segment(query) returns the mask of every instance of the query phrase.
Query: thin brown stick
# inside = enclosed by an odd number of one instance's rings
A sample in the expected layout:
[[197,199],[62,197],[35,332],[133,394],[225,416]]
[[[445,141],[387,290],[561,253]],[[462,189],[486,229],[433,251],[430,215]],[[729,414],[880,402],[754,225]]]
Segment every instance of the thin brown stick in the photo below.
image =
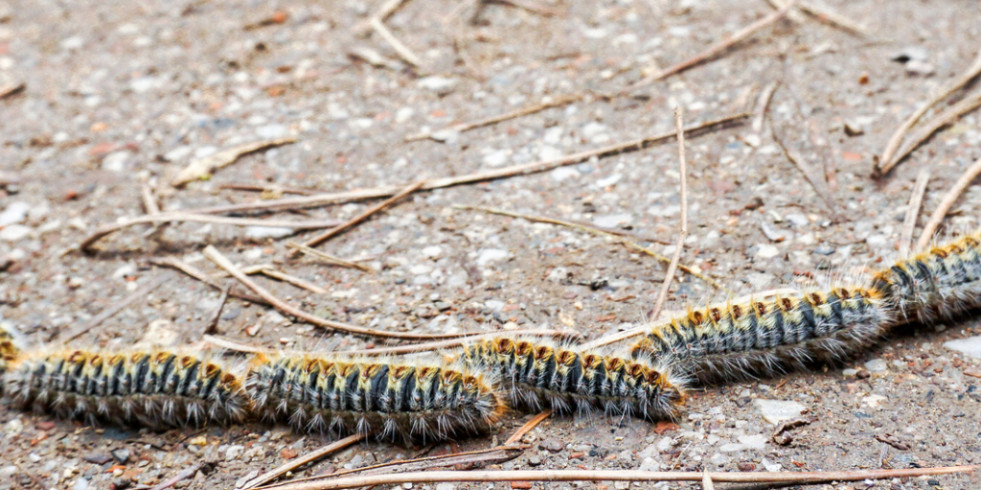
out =
[[154,215],[159,214],[161,210],[153,194],[151,187],[145,184],[141,186],[141,196],[145,211],[147,214]]
[[353,334],[375,337],[414,340],[448,339],[460,337],[467,334],[427,334],[388,332],[352,325],[323,318],[306,312],[281,300],[264,288],[253,281],[248,277],[214,247],[210,245],[203,250],[203,254],[207,258],[226,271],[246,287],[268,301],[275,308],[297,319],[323,328],[337,330]]
[[876,175],[884,175],[902,161],[914,150],[930,138],[935,133],[944,127],[953,123],[961,117],[981,106],[981,91],[967,97],[952,105],[937,116],[931,119],[915,130],[897,152],[888,165],[883,165]]
[[367,272],[371,272],[371,269],[363,265],[350,261],[342,259],[332,255],[295,242],[286,242],[287,247],[298,251],[323,261],[329,264],[338,266],[358,269]]
[[[599,158],[643,149],[675,139],[675,130],[669,132],[563,156],[555,159],[545,160],[459,176],[447,177],[427,180],[420,190],[429,190],[539,173],[561,167],[580,163],[594,157]],[[267,212],[279,210],[308,208],[368,199],[392,196],[407,186],[390,186],[263,201],[249,203],[215,206],[193,210],[196,214],[217,214],[251,212]],[[689,127],[685,131],[687,138],[691,138],[717,130],[742,125],[752,114],[740,113]]]
[[114,303],[84,324],[78,328],[71,331],[62,336],[62,342],[67,342],[74,339],[88,331],[94,328],[124,309],[137,300],[147,295],[170,279],[170,273],[165,272],[149,282],[120,301]]
[[[174,257],[162,257],[160,258],[151,258],[149,262],[157,266],[173,268],[217,290],[222,291],[225,287],[209,275],[198,269]],[[229,295],[255,304],[259,304],[267,306],[272,306],[272,304],[262,298],[237,289],[233,286],[229,291]]]
[[915,182],[911,195],[907,211],[901,232],[898,249],[900,257],[906,257],[911,250],[916,223],[922,204],[923,199],[930,177],[930,172],[928,168],[920,171]]
[[389,44],[399,57],[407,63],[417,68],[421,67],[422,63],[420,59],[388,29],[382,21],[377,18],[373,18],[368,21],[373,30],[380,35],[385,42]]
[[262,267],[256,272],[271,278],[285,282],[317,294],[323,295],[328,293],[328,291],[322,287],[311,282],[295,276],[267,267]]
[[297,468],[306,464],[320,459],[332,453],[350,446],[366,438],[368,434],[362,433],[358,433],[333,442],[302,456],[289,461],[278,467],[254,478],[245,483],[241,488],[246,489],[252,489],[269,482]]
[[524,424],[507,439],[504,444],[506,446],[519,442],[523,436],[529,432],[550,416],[552,413],[552,409],[546,409],[536,415],[526,423]]
[[291,228],[295,230],[307,230],[334,227],[339,223],[335,220],[303,221],[269,220],[263,219],[229,217],[173,211],[130,218],[118,223],[102,226],[82,241],[77,248],[83,251],[89,251],[94,244],[103,237],[125,228],[139,224],[175,222],[199,222],[240,226],[257,226]]
[[[683,481],[701,482],[705,472],[662,472],[620,469],[622,470],[534,470],[428,471],[378,475],[359,475],[328,480],[281,484],[271,488],[279,490],[327,490],[379,485],[390,485],[404,483],[533,481]],[[816,472],[708,472],[709,478],[716,482],[759,483],[783,483],[804,484],[837,481],[859,481],[867,479],[882,479],[975,472],[980,466],[967,465],[950,467]]]
[[[543,216],[529,215],[493,208],[477,206],[453,205],[454,209],[470,210],[523,219],[530,221],[557,225],[566,227],[599,236],[607,237],[633,250],[644,253],[662,262],[670,264],[671,259],[639,244],[627,237],[608,231],[603,230],[587,225]],[[698,278],[718,289],[724,289],[717,281],[694,270],[687,266],[679,264],[678,268],[686,273]]]
[[22,82],[13,83],[7,84],[0,86],[0,99],[6,98],[10,96],[18,94],[22,92],[26,89],[26,84]]
[[366,220],[373,215],[389,207],[422,187],[427,181],[421,180],[406,187],[391,197],[375,205],[347,221],[334,227],[315,237],[310,239],[302,244],[308,247],[314,247],[347,230],[357,225]]
[[364,34],[368,32],[372,29],[371,25],[371,21],[376,19],[383,22],[386,20],[406,3],[407,0],[388,0],[383,4],[366,20],[355,27],[355,33],[360,34]]
[[830,193],[825,182],[818,179],[819,173],[814,169],[796,153],[796,151],[786,146],[778,135],[775,128],[771,127],[771,134],[774,140],[781,149],[788,160],[798,169],[815,192],[831,213],[833,219],[840,220],[840,214],[836,205],[830,196]]
[[714,485],[711,476],[707,470],[703,472],[703,477],[701,482],[703,490],[714,490]]
[[297,138],[285,137],[261,141],[251,142],[224,149],[208,156],[192,161],[174,177],[170,184],[175,187],[181,187],[193,181],[209,178],[216,170],[232,164],[244,156],[271,148],[294,143]]
[[573,94],[554,97],[546,102],[540,102],[525,106],[516,110],[488,117],[474,121],[455,124],[435,131],[426,131],[414,134],[405,138],[406,142],[415,141],[433,137],[439,134],[449,132],[461,133],[474,129],[491,125],[508,120],[539,112],[550,108],[563,106],[582,99],[584,94]]
[[916,109],[896,130],[888,141],[886,146],[874,168],[874,175],[879,177],[883,176],[898,163],[897,152],[906,134],[929,109],[962,88],[981,73],[981,52],[979,52],[970,67],[963,73]]
[[773,96],[780,83],[775,81],[767,85],[760,94],[755,109],[755,115],[751,127],[753,131],[759,135],[762,131],[768,109]]
[[217,325],[220,320],[222,312],[227,301],[232,284],[230,282],[223,287],[219,300],[219,304],[211,318],[205,327],[204,332],[205,335],[212,334],[217,332]]
[[150,490],[165,490],[171,488],[176,484],[188,478],[192,478],[203,465],[199,463],[186,468],[175,475],[151,487]]
[[761,18],[711,46],[691,58],[661,70],[628,87],[624,92],[629,92],[653,82],[672,76],[711,60],[730,49],[738,43],[748,38],[760,30],[776,22],[785,16],[797,1],[790,1],[781,8]]
[[405,460],[397,460],[384,463],[347,470],[343,470],[327,475],[292,480],[284,483],[293,483],[304,481],[327,480],[341,476],[355,473],[370,474],[378,474],[381,469],[390,468],[394,471],[399,470],[418,471],[427,469],[465,464],[473,465],[478,464],[489,464],[503,462],[519,456],[529,445],[512,445],[510,446],[499,446],[486,449],[434,456],[423,457]]
[[[851,34],[867,37],[870,35],[866,27],[834,11],[827,7],[799,0],[797,8],[819,21],[843,30]],[[783,0],[767,0],[775,8],[779,8],[784,6],[786,2]]]
[[680,130],[683,126],[683,110],[680,106],[675,111],[675,120],[677,131],[679,162],[681,213],[679,234],[674,252],[661,288],[656,300],[652,316],[652,320],[656,321],[659,317],[678,266],[685,241],[688,235],[687,183],[687,167],[684,140],[684,133]]
[[927,247],[942,222],[959,197],[964,191],[981,173],[981,159],[979,159],[961,175],[950,190],[945,194],[937,208],[926,223],[917,243],[914,252],[924,251]]
[[244,191],[259,192],[265,193],[270,192],[276,192],[289,194],[306,195],[314,194],[317,190],[294,187],[288,187],[270,184],[271,185],[260,185],[244,183],[221,184],[219,188],[223,189]]
[[485,0],[488,2],[499,3],[512,6],[533,13],[547,17],[558,15],[558,11],[545,4],[529,0]]

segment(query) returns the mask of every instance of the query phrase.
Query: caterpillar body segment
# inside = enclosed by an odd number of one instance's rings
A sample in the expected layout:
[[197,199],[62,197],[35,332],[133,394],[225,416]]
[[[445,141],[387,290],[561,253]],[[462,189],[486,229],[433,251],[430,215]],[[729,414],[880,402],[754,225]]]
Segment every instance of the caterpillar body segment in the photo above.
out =
[[632,355],[671,356],[683,372],[706,384],[778,374],[816,362],[834,362],[845,358],[875,343],[892,321],[892,312],[878,290],[858,287],[839,287],[826,292],[812,292],[744,303],[711,305],[703,309],[689,310],[688,314],[657,325],[643,338],[630,347]]
[[223,423],[241,422],[250,412],[250,402],[237,378],[219,365],[194,355],[168,351],[138,351],[119,353],[82,350],[67,350],[56,352],[32,352],[13,362],[3,378],[5,394],[18,406],[41,412],[51,412],[60,417],[84,419],[89,422],[108,421],[120,424],[155,428],[181,426],[197,426],[209,421]]
[[8,364],[18,358],[22,352],[20,336],[16,330],[5,328],[0,324],[0,376],[7,370]]
[[467,366],[493,372],[501,377],[503,390],[514,406],[535,411],[550,408],[560,413],[588,414],[599,408],[609,415],[634,416],[651,420],[674,418],[686,399],[685,382],[670,369],[668,364],[658,365],[643,359],[638,360],[579,351],[572,347],[555,346],[537,341],[499,337],[479,341],[466,346],[459,358]]
[[981,230],[943,245],[935,246],[928,251],[898,261],[887,269],[879,271],[873,275],[872,287],[888,298],[896,313],[896,322],[918,321],[926,323],[942,319],[949,319],[968,310],[981,306]]
[[271,356],[257,355],[246,377],[246,386],[259,414],[269,419],[287,422],[302,431],[374,434],[378,439],[402,441],[432,441],[487,432],[507,410],[504,402],[498,395],[492,378],[470,370],[424,363],[371,362],[353,359],[297,355]]

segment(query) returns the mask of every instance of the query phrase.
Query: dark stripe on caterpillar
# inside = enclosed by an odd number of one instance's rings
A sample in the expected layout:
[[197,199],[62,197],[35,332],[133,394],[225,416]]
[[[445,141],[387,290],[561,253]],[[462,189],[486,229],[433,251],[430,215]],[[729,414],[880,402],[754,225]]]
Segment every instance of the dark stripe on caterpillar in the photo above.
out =
[[494,372],[501,377],[503,389],[516,407],[535,411],[550,408],[560,413],[572,413],[587,414],[597,409],[616,416],[635,416],[651,420],[674,418],[686,399],[685,382],[674,374],[667,364],[657,365],[650,362],[578,351],[571,347],[556,346],[525,340],[501,337],[478,341],[466,346],[459,360],[470,367]]

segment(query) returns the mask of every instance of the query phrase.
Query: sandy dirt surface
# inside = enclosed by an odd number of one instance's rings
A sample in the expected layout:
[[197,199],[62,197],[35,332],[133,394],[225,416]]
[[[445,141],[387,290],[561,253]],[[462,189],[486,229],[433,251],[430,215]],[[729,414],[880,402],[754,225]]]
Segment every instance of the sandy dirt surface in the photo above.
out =
[[[672,143],[525,176],[419,193],[319,248],[365,265],[370,273],[290,257],[280,230],[197,223],[127,228],[97,242],[95,255],[74,248],[97,227],[142,214],[141,187],[151,188],[165,211],[261,200],[259,193],[228,188],[239,183],[265,187],[270,198],[289,188],[329,191],[396,185],[546,159],[673,130],[672,108],[682,106],[691,125],[753,109],[763,89],[778,81],[766,124],[720,130],[688,140],[690,232],[681,261],[718,281],[729,293],[681,272],[667,299],[668,310],[768,289],[846,281],[893,259],[913,183],[922,168],[932,171],[920,224],[964,169],[981,156],[981,114],[970,114],[929,141],[882,180],[870,178],[873,161],[899,123],[933,92],[967,68],[981,44],[981,6],[975,1],[825,1],[838,12],[869,27],[869,36],[856,36],[806,17],[781,21],[713,61],[622,95],[621,91],[652,71],[688,57],[773,10],[764,2],[638,0],[532,3],[555,11],[553,16],[495,2],[410,1],[385,23],[422,62],[414,71],[379,37],[353,34],[374,8],[358,1],[230,2],[200,1],[62,2],[45,1],[0,3],[0,86],[24,83],[22,91],[0,99],[0,247],[0,323],[20,329],[34,345],[60,346],[66,334],[149,283],[157,288],[69,343],[118,350],[142,341],[178,345],[199,342],[219,304],[220,292],[149,260],[173,255],[217,276],[221,272],[200,253],[209,243],[241,266],[266,263],[327,289],[322,295],[260,277],[256,280],[308,312],[373,329],[430,333],[572,327],[589,339],[639,325],[650,314],[667,265],[582,231],[456,208],[455,204],[495,207],[618,229],[668,256],[681,218],[676,149]],[[566,468],[745,471],[878,469],[981,463],[981,360],[943,346],[947,341],[981,335],[981,322],[968,321],[900,330],[857,359],[809,372],[695,392],[677,424],[625,420],[549,418],[523,438],[529,449],[492,469]],[[158,432],[84,425],[4,408],[0,412],[0,488],[141,488],[202,464],[175,488],[226,488],[327,443],[331,439],[257,425]],[[284,317],[270,309],[230,298],[216,325],[224,338],[268,349],[348,349],[392,343],[335,334]],[[515,413],[488,437],[418,449],[368,442],[334,454],[295,475],[307,476],[420,454],[486,448],[501,442],[530,416]],[[298,142],[243,157],[210,178],[175,190],[168,182],[192,160],[242,143],[289,136]],[[567,94],[585,94],[576,102],[475,130],[406,143],[405,136],[502,113]],[[825,486],[829,488],[977,488],[981,483],[965,475]],[[981,188],[973,185],[959,200],[942,233],[952,235],[980,227]],[[366,209],[372,200],[276,214],[277,220],[347,219]],[[774,442],[769,400],[812,423],[790,431],[787,445]],[[834,212],[781,150],[776,135],[824,187]],[[485,488],[492,484],[416,484],[414,488]],[[601,487],[564,483],[547,488]]]

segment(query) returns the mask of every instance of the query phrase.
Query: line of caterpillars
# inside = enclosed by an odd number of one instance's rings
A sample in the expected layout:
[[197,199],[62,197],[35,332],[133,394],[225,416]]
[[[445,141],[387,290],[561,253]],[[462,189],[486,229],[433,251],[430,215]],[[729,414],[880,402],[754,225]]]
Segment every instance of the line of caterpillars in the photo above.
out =
[[981,230],[960,239],[900,261],[874,274],[868,284],[738,303],[714,304],[657,324],[624,354],[588,352],[571,345],[554,345],[537,340],[502,337],[476,341],[443,358],[424,360],[355,358],[310,354],[255,355],[241,374],[202,355],[162,350],[115,353],[84,350],[21,350],[10,333],[0,329],[0,367],[7,404],[72,419],[156,428],[211,423],[229,424],[251,421],[285,422],[302,431],[342,434],[360,432],[395,441],[430,441],[463,437],[488,432],[509,408],[533,411],[549,408],[561,413],[583,415],[598,411],[617,417],[633,416],[653,420],[676,417],[682,410],[690,383],[704,385],[777,374],[821,362],[838,362],[875,344],[890,327],[913,321],[928,322],[951,318],[981,305]]

